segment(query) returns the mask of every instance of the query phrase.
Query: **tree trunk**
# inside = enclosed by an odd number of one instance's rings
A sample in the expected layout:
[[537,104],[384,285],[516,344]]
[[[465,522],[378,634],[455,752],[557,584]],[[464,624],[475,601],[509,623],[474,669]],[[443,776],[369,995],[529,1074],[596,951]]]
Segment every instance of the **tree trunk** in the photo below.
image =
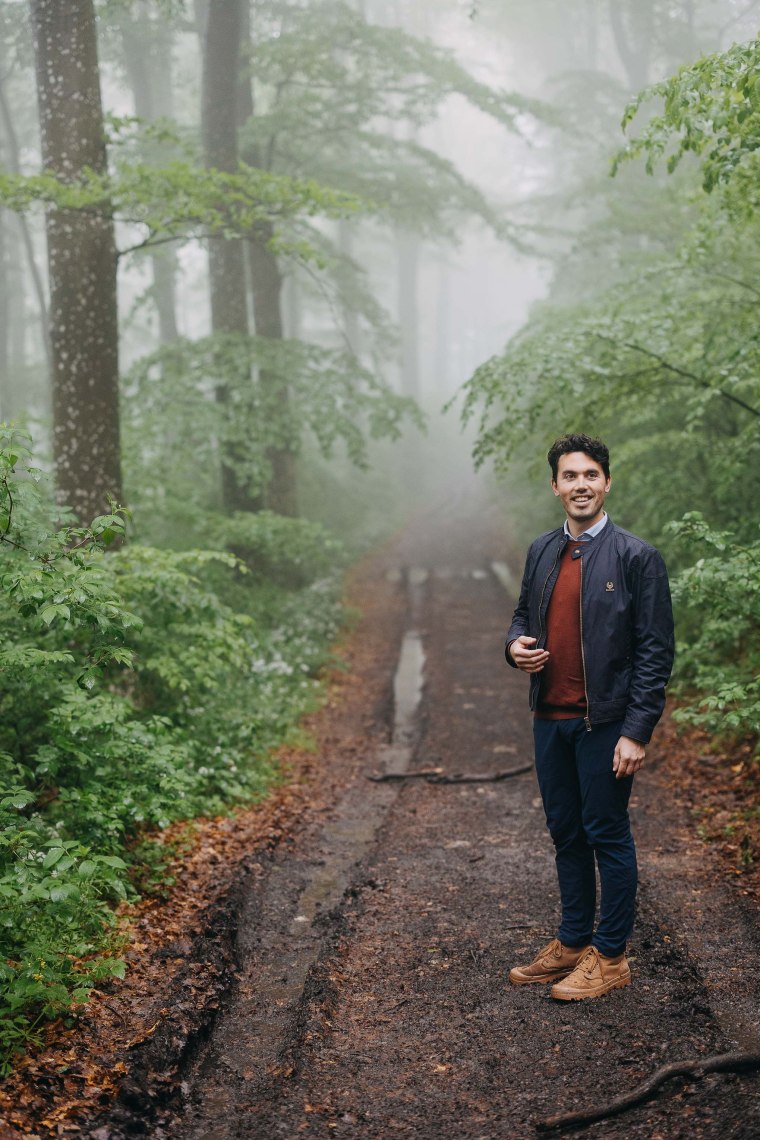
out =
[[[275,340],[283,339],[283,278],[275,255],[268,246],[273,233],[270,227],[261,227],[246,243],[252,295],[255,335]],[[263,494],[261,505],[279,514],[297,517],[298,512],[295,452],[287,444],[268,448],[267,459],[271,468],[271,479]],[[286,379],[261,368],[258,379],[262,390],[264,406],[272,406],[278,419],[287,424],[289,416],[290,394]],[[246,53],[240,69],[238,106],[239,122],[242,127],[254,113],[253,96],[249,57]],[[251,43],[250,12],[246,5],[243,17],[242,41],[248,51]],[[243,157],[249,165],[261,167],[261,157],[256,148],[252,147]]]
[[[137,5],[137,18],[127,12],[121,23],[123,53],[134,101],[135,115],[149,123],[159,118],[172,118],[174,109],[171,82],[171,33],[164,18],[152,19],[149,6],[142,2]],[[153,297],[158,318],[160,344],[165,344],[177,339],[178,333],[176,318],[176,279],[177,257],[171,245],[150,253],[153,278]],[[154,156],[160,159],[160,152]]]
[[[52,357],[50,341],[48,308],[45,284],[36,261],[32,237],[27,219],[23,214],[17,214],[17,222],[39,311],[42,343],[49,372],[52,372]],[[3,141],[3,161],[7,169],[14,173],[21,173],[19,144],[13,121],[13,117],[3,82],[2,73],[5,69],[2,40],[0,37],[0,137]]]
[[[243,0],[216,0],[208,9],[204,50],[202,115],[205,160],[207,167],[234,172],[239,166],[237,137],[241,34],[243,25]],[[247,299],[243,242],[239,239],[216,238],[209,241],[209,262],[212,329],[214,333],[235,333],[248,336]],[[255,509],[256,504],[246,489],[237,471],[243,459],[236,448],[228,447],[222,457],[222,492],[225,509],[230,511]],[[230,403],[231,393],[228,384],[220,384],[216,390],[216,398],[223,406]],[[248,369],[236,379],[241,388],[251,379]]]
[[611,25],[618,53],[623,64],[631,90],[638,91],[647,86],[649,81],[654,31],[654,0],[608,0]]
[[295,273],[291,270],[284,280],[282,300],[283,308],[283,323],[286,336],[291,339],[302,339],[302,303],[300,283]]
[[403,394],[419,402],[420,396],[418,283],[420,244],[418,237],[410,231],[399,231],[397,240],[398,256],[398,308],[401,331],[402,357],[401,374]]
[[[248,245],[256,335],[278,340],[283,338],[282,301],[283,279],[275,256],[265,243],[251,240]],[[267,456],[273,472],[264,496],[264,503],[267,508],[279,514],[293,516],[298,514],[296,479],[296,458],[292,449],[287,446],[268,448]],[[266,403],[274,403],[278,418],[287,423],[290,401],[289,389],[284,377],[261,370],[259,379]]]
[[11,387],[11,378],[9,368],[9,295],[10,261],[8,249],[8,224],[11,217],[6,210],[0,209],[0,421],[11,419],[6,397]]
[[[358,356],[360,348],[360,328],[356,310],[349,303],[343,307],[343,316],[345,324],[345,334],[352,352]],[[341,254],[350,267],[353,263],[353,231],[351,222],[346,219],[340,219],[338,223],[338,246]]]
[[437,400],[444,396],[447,400],[450,394],[451,360],[451,349],[450,338],[452,326],[451,315],[451,301],[450,274],[447,264],[441,263],[439,269],[438,291],[436,307],[436,319],[434,365],[434,389]]
[[[60,501],[70,504],[82,520],[104,510],[108,494],[121,499],[121,476],[119,419],[117,294],[116,289],[117,264],[113,223],[106,209],[101,217],[73,210],[49,209],[47,219],[53,395],[53,447]],[[98,173],[106,173],[106,156],[93,0],[31,0],[31,19],[36,61],[38,99],[44,169],[65,180],[76,181],[86,167]]]

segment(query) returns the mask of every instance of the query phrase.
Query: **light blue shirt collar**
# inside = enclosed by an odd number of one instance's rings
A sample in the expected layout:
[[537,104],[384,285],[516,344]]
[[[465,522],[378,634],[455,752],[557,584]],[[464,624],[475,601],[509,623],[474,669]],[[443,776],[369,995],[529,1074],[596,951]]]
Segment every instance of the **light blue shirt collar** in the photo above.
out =
[[588,529],[584,531],[578,536],[572,536],[569,530],[567,519],[564,524],[564,531],[567,537],[574,541],[588,541],[594,538],[600,533],[607,523],[608,517],[605,511],[601,520]]

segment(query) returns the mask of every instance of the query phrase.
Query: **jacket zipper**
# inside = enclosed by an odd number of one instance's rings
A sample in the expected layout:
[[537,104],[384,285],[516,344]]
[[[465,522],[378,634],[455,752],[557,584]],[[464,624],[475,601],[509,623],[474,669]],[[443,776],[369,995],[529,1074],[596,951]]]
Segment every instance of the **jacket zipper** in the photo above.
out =
[[580,615],[580,633],[582,661],[584,685],[584,691],[586,699],[587,711],[584,720],[587,732],[592,732],[592,727],[589,714],[589,703],[587,683],[585,653],[583,635],[583,558],[581,555],[580,562],[580,599],[579,603]]

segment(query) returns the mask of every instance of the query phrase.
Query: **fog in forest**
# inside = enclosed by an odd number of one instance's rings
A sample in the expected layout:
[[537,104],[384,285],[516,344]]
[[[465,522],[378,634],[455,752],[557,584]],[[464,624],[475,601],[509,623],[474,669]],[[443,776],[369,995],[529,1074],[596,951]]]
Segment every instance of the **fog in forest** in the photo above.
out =
[[[269,334],[289,340],[345,354],[336,383],[366,389],[366,380],[351,376],[351,359],[387,390],[416,401],[426,418],[425,436],[398,407],[391,415],[402,442],[369,443],[370,473],[358,476],[346,456],[374,412],[357,399],[343,438],[321,456],[310,416],[336,416],[330,400],[303,418],[292,448],[304,511],[345,527],[348,515],[332,518],[319,497],[347,493],[361,511],[361,487],[373,499],[381,486],[406,499],[405,482],[430,489],[435,477],[469,470],[473,432],[461,433],[459,401],[441,411],[482,364],[502,352],[540,302],[563,304],[589,291],[590,275],[611,283],[634,247],[669,240],[642,171],[631,164],[613,180],[608,177],[611,158],[625,141],[619,125],[628,98],[687,63],[751,34],[758,5],[704,2],[607,4],[599,0],[502,4],[491,2],[254,3],[236,18],[241,61],[234,108],[227,103],[208,56],[209,4],[154,0],[96,4],[100,83],[111,167],[172,161],[203,163],[204,50],[207,87],[219,86],[211,133],[237,123],[237,158],[285,176],[308,179],[358,198],[341,217],[288,218],[284,253],[264,257],[262,317],[256,315],[255,257],[242,266],[243,313],[212,315],[208,259],[226,238],[189,214],[176,222],[130,225],[130,204],[115,212],[118,250],[147,243],[144,251],[120,254],[118,272],[119,370],[129,403],[121,422],[125,499],[138,510],[160,441],[185,430],[160,399],[150,412],[139,393],[141,363],[175,339],[189,345],[225,328]],[[47,339],[49,285],[42,212],[34,206],[22,216],[2,210],[0,325],[1,419],[28,422],[42,462],[50,463],[52,406]],[[29,5],[5,1],[3,15],[1,156],[6,170],[34,174],[42,163]],[[650,198],[651,217],[638,220],[639,234],[621,234],[639,189]],[[188,384],[207,399],[216,379],[202,368]],[[219,494],[218,481],[208,473],[205,507]],[[313,361],[308,383],[319,384],[324,365]],[[267,448],[260,425],[250,425],[260,451]],[[63,23],[79,20],[77,4],[70,4]],[[557,408],[556,431],[572,427]],[[383,514],[394,509],[381,495],[375,506]],[[146,218],[152,207],[143,201],[134,212]],[[250,493],[267,500],[261,479]],[[603,224],[618,232],[600,241]],[[212,275],[226,272],[222,254]],[[186,494],[177,480],[169,493]]]
[[[211,820],[224,847],[244,809],[271,811],[275,785],[295,830],[321,830],[319,774],[340,754],[362,807],[379,791],[364,780],[393,731],[388,716],[396,639],[415,649],[412,691],[421,697],[423,654],[437,652],[445,709],[414,715],[456,767],[502,764],[504,723],[502,633],[527,543],[562,520],[547,484],[546,449],[564,432],[598,434],[611,448],[610,518],[662,552],[672,583],[678,651],[668,697],[674,720],[708,749],[711,781],[722,766],[735,876],[757,865],[757,807],[749,797],[760,717],[758,497],[753,494],[760,450],[760,0],[0,0],[0,1076],[88,1004],[102,982],[115,1002],[127,967],[122,933],[138,899],[168,899],[175,860]],[[63,1063],[24,1071],[45,1093],[74,1081],[104,1104],[153,1028],[118,1027],[130,1062],[75,1072],[77,1021]],[[319,761],[303,752],[305,717],[334,717]],[[35,1093],[30,1134],[70,1125]],[[281,822],[257,831],[267,866],[290,838]],[[481,994],[489,958],[467,945],[462,957]],[[452,1019],[490,1062],[493,1021],[482,1038]],[[213,842],[204,865],[216,888],[226,881]],[[512,1099],[512,1061],[487,1077]],[[673,1005],[698,1010],[674,969]],[[300,753],[295,778],[280,762],[291,747]],[[518,1045],[531,1087],[536,1060]],[[434,1087],[425,1035],[425,1094]],[[195,1005],[195,980],[177,1007]],[[458,1098],[455,1068],[443,1079]]]

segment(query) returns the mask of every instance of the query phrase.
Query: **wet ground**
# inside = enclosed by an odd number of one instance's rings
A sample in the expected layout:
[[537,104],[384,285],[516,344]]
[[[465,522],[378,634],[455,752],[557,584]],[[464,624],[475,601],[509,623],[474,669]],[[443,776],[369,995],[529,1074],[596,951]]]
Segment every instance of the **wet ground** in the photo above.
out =
[[[324,756],[323,802],[274,853],[247,861],[237,898],[236,976],[213,1028],[186,1059],[171,1092],[152,1105],[128,1096],[89,1134],[99,1138],[144,1134],[200,1140],[294,1137],[405,1137],[498,1140],[535,1136],[535,1124],[555,1113],[604,1102],[634,1087],[665,1062],[758,1047],[757,916],[712,870],[658,781],[655,747],[649,771],[637,778],[633,809],[641,866],[640,912],[631,949],[634,984],[591,1003],[556,1004],[545,987],[509,987],[509,966],[527,960],[555,933],[557,904],[553,859],[532,771],[489,783],[433,783],[417,778],[374,782],[368,776],[439,769],[445,774],[487,775],[522,768],[532,755],[526,679],[504,665],[501,644],[513,603],[507,592],[520,565],[495,509],[467,488],[418,519],[371,564],[375,618],[366,625],[368,682],[373,716],[358,705],[333,711],[345,745]],[[582,1130],[591,1137],[747,1138],[760,1136],[760,1076],[728,1074],[671,1083],[651,1102]]]

